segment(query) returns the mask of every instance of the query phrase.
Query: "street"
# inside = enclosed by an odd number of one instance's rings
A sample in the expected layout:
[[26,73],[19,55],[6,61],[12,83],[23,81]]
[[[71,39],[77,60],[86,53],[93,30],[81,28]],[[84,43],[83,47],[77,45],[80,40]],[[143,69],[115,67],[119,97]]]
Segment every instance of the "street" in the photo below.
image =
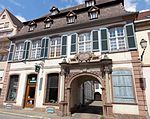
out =
[[25,116],[14,115],[4,114],[0,113],[0,119],[36,119],[38,118],[34,118]]

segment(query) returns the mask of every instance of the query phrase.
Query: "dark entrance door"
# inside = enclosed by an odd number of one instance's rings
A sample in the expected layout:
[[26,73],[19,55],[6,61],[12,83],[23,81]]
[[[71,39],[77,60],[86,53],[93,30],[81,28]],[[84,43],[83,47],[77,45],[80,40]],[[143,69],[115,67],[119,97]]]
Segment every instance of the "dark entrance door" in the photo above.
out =
[[30,74],[32,75],[28,75],[27,83],[25,95],[25,99],[24,103],[25,101],[24,105],[25,109],[26,107],[29,108],[33,108],[35,103],[35,93],[36,89],[37,75],[35,74]]

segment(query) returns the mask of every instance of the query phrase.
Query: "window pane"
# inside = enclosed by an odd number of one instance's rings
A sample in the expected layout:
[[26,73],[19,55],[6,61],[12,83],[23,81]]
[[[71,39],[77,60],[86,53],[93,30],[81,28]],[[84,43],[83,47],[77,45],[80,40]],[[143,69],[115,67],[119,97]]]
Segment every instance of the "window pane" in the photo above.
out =
[[57,74],[50,74],[49,73],[47,82],[46,97],[46,102],[49,103],[57,103],[58,97],[58,85],[59,75]]
[[103,30],[101,30],[101,39],[107,39],[107,30],[105,29]]
[[131,71],[127,70],[115,70],[112,72],[112,76],[113,92],[114,102],[127,103],[133,103],[134,101],[133,89],[132,78]]
[[12,75],[14,76],[10,76],[9,89],[7,95],[7,99],[5,100],[10,101],[15,101],[16,100],[18,85],[18,80],[19,76],[17,75]]
[[71,36],[71,44],[74,43],[76,43],[76,34],[75,34]]
[[106,41],[102,41],[102,51],[108,50],[108,46],[107,39]]

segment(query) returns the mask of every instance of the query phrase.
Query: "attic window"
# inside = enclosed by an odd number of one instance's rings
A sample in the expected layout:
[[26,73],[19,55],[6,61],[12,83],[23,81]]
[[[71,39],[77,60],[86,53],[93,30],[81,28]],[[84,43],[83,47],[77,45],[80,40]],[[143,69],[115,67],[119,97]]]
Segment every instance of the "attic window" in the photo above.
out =
[[67,23],[70,24],[74,23],[77,17],[75,13],[73,12],[69,12],[66,17],[67,17]]
[[95,0],[85,0],[85,6],[87,7],[96,5],[95,4]]
[[36,29],[37,24],[33,21],[29,23],[29,29],[30,33],[32,31],[34,31],[35,27]]
[[50,28],[53,23],[53,20],[49,17],[48,17],[44,20],[45,26],[45,28]]
[[59,13],[61,11],[57,10],[59,9],[57,8],[54,6],[50,9],[51,15],[55,15]]
[[4,15],[3,14],[2,19],[5,19],[6,17],[6,15]]
[[90,19],[97,19],[98,18],[99,10],[98,8],[94,6],[93,8],[92,6],[88,12]]

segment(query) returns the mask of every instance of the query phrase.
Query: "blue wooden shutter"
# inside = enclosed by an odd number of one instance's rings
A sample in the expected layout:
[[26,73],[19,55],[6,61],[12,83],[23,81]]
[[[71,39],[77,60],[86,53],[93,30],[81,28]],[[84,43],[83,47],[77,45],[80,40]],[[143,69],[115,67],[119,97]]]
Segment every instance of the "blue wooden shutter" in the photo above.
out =
[[99,42],[98,31],[92,31],[92,35],[93,47],[93,51],[97,51],[99,48]]
[[21,59],[25,60],[29,58],[29,56],[30,44],[31,44],[30,41],[26,41],[25,40],[24,45],[23,58]]
[[71,34],[71,53],[76,53],[77,51],[77,34],[73,34],[72,36]]
[[135,49],[136,47],[135,38],[134,29],[134,25],[132,24],[127,24],[126,26],[125,24],[126,34],[126,36],[129,50],[130,49]]
[[66,56],[67,54],[67,36],[62,36],[61,40],[62,38],[61,43],[62,41],[61,45],[62,44],[61,50],[61,54],[62,56]]
[[15,44],[11,43],[11,44],[8,57],[8,61],[12,61],[13,59],[14,52],[15,46]]
[[104,51],[108,51],[108,32],[107,28],[102,28],[101,30],[100,28],[101,41],[101,50]]

